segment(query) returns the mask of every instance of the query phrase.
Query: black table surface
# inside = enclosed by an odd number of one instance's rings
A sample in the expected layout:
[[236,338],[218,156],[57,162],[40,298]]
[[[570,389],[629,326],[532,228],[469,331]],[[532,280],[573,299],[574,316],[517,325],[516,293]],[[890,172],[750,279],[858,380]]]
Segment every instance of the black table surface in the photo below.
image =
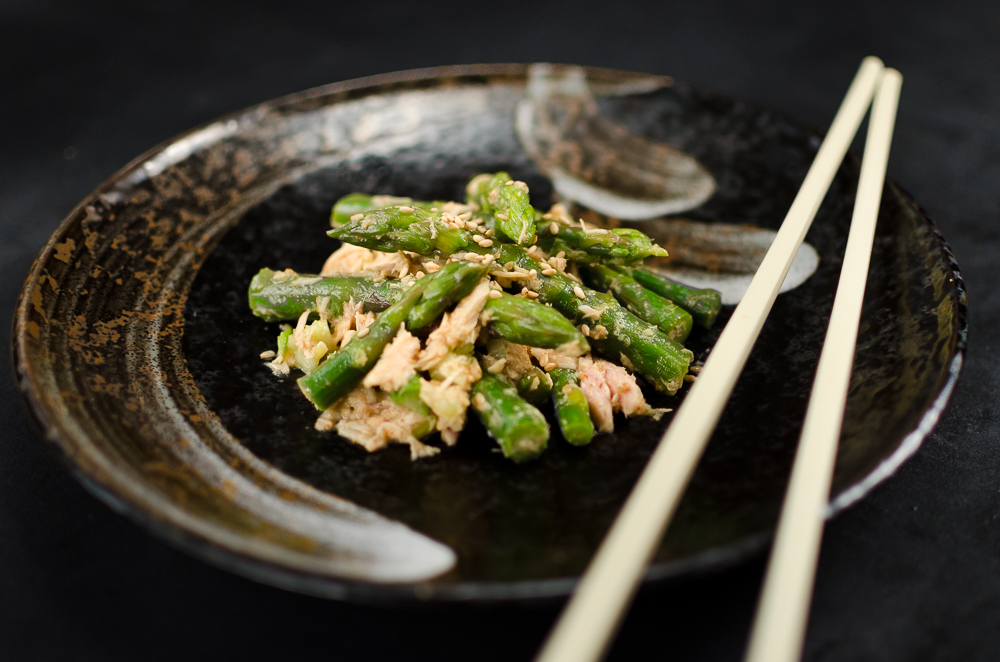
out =
[[[827,126],[861,57],[876,53],[905,76],[889,173],[923,205],[950,242],[967,281],[971,327],[967,362],[947,412],[917,454],[871,495],[830,522],[825,533],[804,657],[808,660],[1000,660],[1000,452],[994,404],[1000,375],[1000,83],[1000,3],[921,2],[611,3],[558,8],[554,3],[275,3],[271,6],[186,0],[80,3],[5,0],[0,8],[0,309],[9,315],[33,258],[60,221],[80,199],[134,156],[187,128],[260,101],[326,83],[380,72],[456,63],[552,60],[673,75],[769,106],[814,126]],[[318,655],[337,660],[529,660],[557,616],[561,603],[397,609],[324,601],[257,584],[185,556],[96,500],[80,487],[30,428],[3,351],[0,410],[0,660],[284,659]],[[740,660],[765,565],[763,556],[738,567],[642,590],[608,659]]]

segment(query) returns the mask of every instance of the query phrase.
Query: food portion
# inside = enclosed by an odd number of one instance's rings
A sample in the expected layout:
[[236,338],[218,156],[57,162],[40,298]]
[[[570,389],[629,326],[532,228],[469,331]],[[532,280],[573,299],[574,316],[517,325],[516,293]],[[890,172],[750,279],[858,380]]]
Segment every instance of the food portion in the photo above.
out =
[[477,416],[505,456],[517,462],[535,458],[550,442],[550,427],[541,409],[551,406],[563,439],[576,446],[614,429],[614,415],[659,417],[665,410],[650,408],[638,383],[672,395],[682,386],[694,355],[682,345],[695,323],[710,326],[719,310],[718,295],[669,282],[642,266],[643,259],[667,253],[639,230],[596,228],[573,220],[561,204],[542,214],[531,206],[527,185],[502,173],[476,175],[467,185],[465,202],[431,201],[354,193],[339,200],[332,211],[330,236],[342,242],[317,275],[262,269],[249,284],[249,305],[254,314],[266,321],[285,321],[274,349],[261,354],[276,375],[302,374],[296,378],[301,391],[321,413],[316,424],[374,452],[392,442],[408,444],[413,459],[439,454],[441,447],[427,442],[436,434],[446,447],[455,444],[470,415]]

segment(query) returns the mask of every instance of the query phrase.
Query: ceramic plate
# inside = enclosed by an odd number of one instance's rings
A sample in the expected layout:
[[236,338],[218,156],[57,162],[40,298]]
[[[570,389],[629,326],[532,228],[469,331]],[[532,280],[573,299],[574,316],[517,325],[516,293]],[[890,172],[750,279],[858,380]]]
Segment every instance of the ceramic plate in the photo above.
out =
[[[315,272],[336,245],[323,234],[332,202],[354,190],[436,199],[459,197],[470,174],[504,169],[527,182],[541,207],[551,202],[552,190],[517,142],[514,109],[524,93],[526,66],[488,65],[398,73],[328,86],[250,108],[182,135],[138,158],[85,199],[63,222],[32,268],[17,309],[14,339],[18,378],[31,412],[77,476],[100,498],[178,546],[218,565],[271,584],[322,596],[366,600],[492,600],[565,594],[574,586],[669,420],[633,419],[581,449],[555,440],[539,460],[517,466],[501,458],[479,425],[470,424],[456,447],[414,463],[401,445],[371,455],[332,434],[314,431],[315,413],[291,380],[274,378],[257,355],[272,347],[277,328],[250,315],[244,294],[251,275],[263,266]],[[801,287],[780,296],[648,574],[652,580],[727,564],[763,549],[776,520],[840,268],[859,169],[853,155],[842,167],[806,240],[820,252],[820,268]],[[965,346],[965,303],[959,271],[941,235],[907,195],[890,182],[885,189],[833,489],[831,514],[861,497],[914,452],[936,421],[955,382]],[[587,73],[603,112],[641,136],[671,144],[696,156],[717,179],[718,191],[691,219],[778,227],[820,143],[817,133],[760,107],[663,78],[592,68]],[[693,333],[688,345],[703,359],[732,311],[727,308],[714,331]],[[674,397],[655,397],[655,405],[677,407],[684,390]]]

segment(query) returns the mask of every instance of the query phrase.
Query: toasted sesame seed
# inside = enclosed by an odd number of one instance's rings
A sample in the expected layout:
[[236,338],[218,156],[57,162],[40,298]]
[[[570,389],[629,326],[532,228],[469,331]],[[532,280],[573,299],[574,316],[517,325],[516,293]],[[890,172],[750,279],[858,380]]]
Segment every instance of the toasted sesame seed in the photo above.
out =
[[492,246],[494,242],[490,239],[483,239],[483,240],[476,242],[476,243],[482,247],[487,248]]
[[556,255],[555,257],[560,258],[565,258],[566,254],[565,255],[565,251],[559,251]]
[[497,213],[496,216],[499,220],[506,221],[510,218],[509,217],[508,215],[504,213]]
[[272,358],[276,355],[275,351],[271,350],[266,350],[268,351],[265,351],[260,354],[260,358],[264,359],[268,359]]
[[537,276],[537,272],[538,273],[536,269],[532,269],[528,272],[529,274],[529,275],[533,277]]
[[586,324],[582,324],[580,328],[580,329],[584,336],[589,336],[590,332],[590,327]]
[[535,253],[538,249],[537,245],[533,245],[528,247],[527,252],[530,253]]
[[485,238],[482,235],[478,234],[474,234],[473,236],[473,240],[477,243]]
[[559,232],[559,226],[555,221],[551,222],[549,226],[549,230],[551,234],[558,234]]
[[548,220],[552,219],[553,217],[551,213],[544,213],[542,217],[543,219]]
[[414,210],[414,208],[407,206],[399,206],[399,211],[403,213],[412,213]]
[[369,327],[364,327],[357,332],[356,337],[360,339],[368,335],[369,331]]
[[558,273],[556,269],[550,267],[542,270],[541,274],[548,276],[555,275]]
[[467,221],[466,223],[465,221],[465,228],[471,231],[476,231],[479,227],[477,224],[471,221]]
[[433,262],[429,262],[424,265],[427,271],[431,273],[438,271],[441,267],[437,264]]
[[497,290],[493,290],[489,292],[489,297],[493,299],[498,299],[502,297],[502,293]]
[[491,229],[487,229],[484,234],[485,234],[486,237],[493,237],[494,235],[494,231]]
[[692,374],[686,374],[683,378],[685,382],[693,383],[697,380],[697,376]]
[[472,211],[468,211],[458,215],[458,219],[462,221],[467,222],[471,219],[472,215]]
[[576,296],[581,299],[584,300],[586,299],[586,296],[582,288],[578,286],[576,286],[573,291]]
[[478,254],[471,252],[469,252],[465,254],[465,259],[471,261],[478,261],[478,260],[480,256]]
[[514,181],[512,180],[505,182],[505,186],[510,186],[514,184]]
[[488,255],[483,258],[483,264],[488,265],[492,264],[495,260],[494,256],[490,255]]
[[432,212],[439,212],[439,210],[437,207],[433,207],[429,210]]
[[548,372],[550,372],[558,367],[558,365],[554,362],[550,362],[544,366],[544,369]]
[[364,214],[362,213],[351,215],[350,220],[355,222],[360,220],[364,218]]
[[416,279],[420,279],[424,277],[425,273],[422,271],[416,271],[414,275]]
[[529,290],[526,292],[526,296],[527,296],[532,299],[536,299],[539,297],[539,293]]

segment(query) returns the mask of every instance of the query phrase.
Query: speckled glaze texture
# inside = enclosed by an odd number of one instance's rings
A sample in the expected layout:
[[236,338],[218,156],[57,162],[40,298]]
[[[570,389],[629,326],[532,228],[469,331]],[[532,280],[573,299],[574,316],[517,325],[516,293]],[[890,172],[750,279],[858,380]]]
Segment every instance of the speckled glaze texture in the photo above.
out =
[[[74,209],[39,256],[25,285],[14,322],[15,366],[24,396],[45,437],[61,450],[75,474],[101,498],[166,538],[209,561],[259,580],[317,595],[364,600],[432,599],[491,600],[565,594],[573,587],[670,419],[617,421],[617,431],[579,449],[555,439],[540,460],[516,466],[494,453],[482,428],[471,423],[455,448],[413,464],[402,445],[371,455],[330,433],[314,431],[315,413],[290,379],[274,378],[257,355],[272,346],[278,328],[249,314],[245,293],[250,276],[262,267],[316,271],[336,244],[323,235],[332,201],[352,190],[441,198],[459,197],[466,178],[479,171],[505,169],[528,182],[535,200],[551,203],[551,188],[524,153],[514,133],[513,111],[524,90],[524,65],[488,65],[394,74],[321,88],[239,112],[160,146],[123,169]],[[859,165],[853,156],[842,166],[807,238],[821,255],[820,269],[803,286],[779,298],[649,573],[655,579],[729,563],[763,548],[776,520],[840,269]],[[958,269],[942,238],[911,199],[890,182],[884,194],[833,490],[833,511],[860,497],[913,452],[936,421],[957,376],[965,344],[965,300]],[[691,219],[778,227],[820,143],[816,134],[774,113],[661,78],[594,69],[588,71],[603,112],[640,135],[670,143],[696,156],[717,179],[718,191]],[[688,345],[703,359],[732,311],[725,310],[715,330],[694,333]],[[677,407],[685,391],[673,398],[655,396],[654,405]]]

